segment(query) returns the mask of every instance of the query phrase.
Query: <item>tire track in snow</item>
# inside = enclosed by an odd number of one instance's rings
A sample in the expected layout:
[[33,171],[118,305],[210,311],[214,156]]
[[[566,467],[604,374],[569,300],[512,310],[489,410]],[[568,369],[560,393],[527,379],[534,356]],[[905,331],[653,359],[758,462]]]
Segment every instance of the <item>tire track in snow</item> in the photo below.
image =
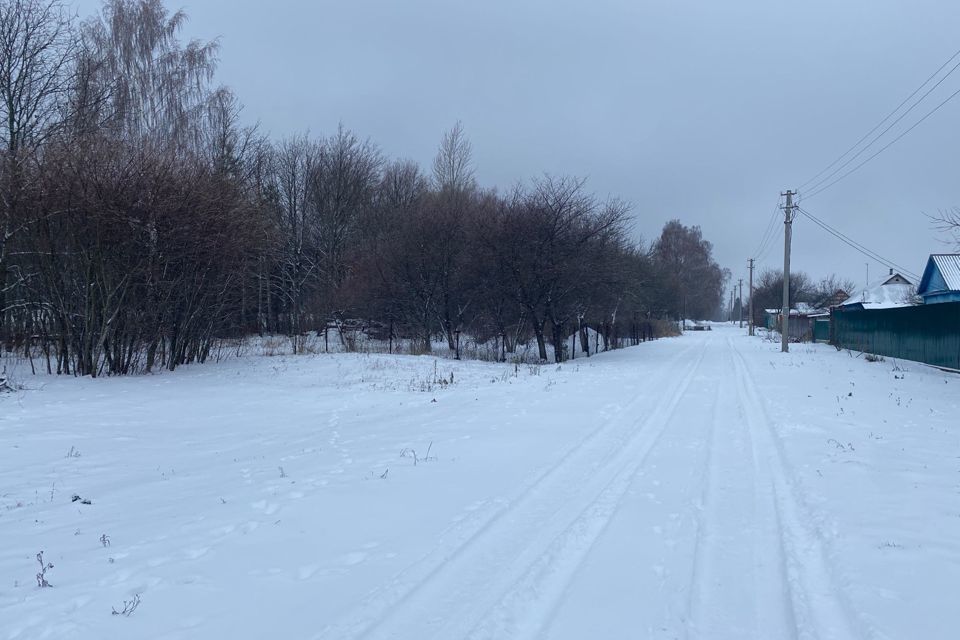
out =
[[[522,582],[548,587],[533,594],[546,606],[558,599],[569,577],[613,513],[647,452],[652,448],[703,359],[703,349],[691,365],[675,370],[697,346],[692,345],[672,358],[657,380],[657,389],[641,394],[570,449],[553,465],[539,474],[511,500],[502,502],[496,511],[464,531],[462,523],[445,533],[444,537],[455,536],[452,544],[444,542],[372,593],[345,618],[320,632],[320,638],[347,638],[464,637],[472,631],[482,636],[481,616],[495,609],[492,620],[508,621]],[[653,399],[656,404],[647,419],[628,419],[645,401]],[[560,574],[549,570],[559,557],[575,557],[572,567]],[[683,378],[679,387],[670,384],[679,377]]]
[[710,414],[712,418],[709,425],[709,432],[706,437],[706,449],[701,477],[702,485],[696,529],[690,594],[685,618],[688,622],[686,629],[688,637],[698,637],[697,632],[703,629],[703,610],[711,611],[709,600],[710,590],[705,586],[714,582],[714,573],[709,561],[716,553],[711,540],[713,524],[722,516],[717,512],[715,495],[718,471],[715,452],[718,438],[717,410],[723,389],[722,380],[717,382]]
[[531,545],[529,549],[544,549],[531,564],[516,578],[494,607],[477,606],[479,621],[466,637],[471,638],[530,638],[542,635],[580,566],[617,512],[634,479],[644,466],[650,453],[661,440],[697,372],[704,356],[702,351],[674,392],[656,407],[651,416],[644,420],[638,434],[618,456],[618,469],[604,485],[602,489],[564,529],[556,535],[548,528],[545,537],[553,537],[547,544]]
[[781,442],[773,428],[756,385],[743,357],[730,339],[727,340],[734,358],[738,396],[754,447],[754,457],[757,463],[758,481],[760,504],[766,502],[775,517],[792,621],[791,637],[801,640],[837,640],[864,637],[868,633],[854,616],[844,594],[837,586],[827,560],[825,543],[820,536],[806,525],[803,509],[793,492],[793,485]]
[[[704,477],[702,518],[698,527],[687,633],[687,638],[738,637],[767,638],[796,638],[796,629],[785,570],[785,558],[779,535],[780,524],[770,483],[761,474],[762,460],[747,423],[739,387],[734,391],[731,377],[723,377],[717,388],[719,411],[714,411]],[[726,350],[731,366],[725,369],[736,371],[729,341]]]

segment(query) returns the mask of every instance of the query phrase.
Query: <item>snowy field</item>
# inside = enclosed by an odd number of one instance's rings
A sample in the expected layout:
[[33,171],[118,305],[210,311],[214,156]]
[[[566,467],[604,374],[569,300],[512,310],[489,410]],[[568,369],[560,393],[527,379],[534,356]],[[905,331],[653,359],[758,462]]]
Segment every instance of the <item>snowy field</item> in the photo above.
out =
[[[555,366],[510,365],[386,355],[253,356],[150,376],[98,380],[20,376],[26,390],[0,396],[0,639],[281,638],[287,639],[632,638],[957,638],[960,619],[960,377],[912,363],[874,362],[822,345],[794,345],[790,354],[739,329],[719,327]],[[39,551],[43,556],[49,588],[38,588]]]

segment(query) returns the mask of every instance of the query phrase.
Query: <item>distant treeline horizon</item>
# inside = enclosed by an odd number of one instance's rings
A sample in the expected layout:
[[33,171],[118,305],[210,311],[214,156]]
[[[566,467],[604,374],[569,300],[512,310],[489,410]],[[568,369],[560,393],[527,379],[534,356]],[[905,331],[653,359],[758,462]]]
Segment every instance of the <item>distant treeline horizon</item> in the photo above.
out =
[[497,339],[506,351],[533,339],[542,360],[551,342],[558,362],[565,357],[565,337],[590,326],[615,345],[645,320],[716,317],[729,274],[718,266],[700,230],[672,219],[649,245],[630,236],[631,206],[617,198],[598,199],[579,177],[542,175],[505,193],[476,184],[470,141],[459,121],[444,133],[429,171],[408,160],[387,158],[374,143],[343,126],[326,136],[300,135],[276,140],[240,122],[241,101],[215,80],[216,43],[179,40],[185,14],[169,12],[160,0],[105,0],[100,14],[80,21],[61,0],[0,0],[0,349],[43,354],[50,372],[80,375],[126,374],[206,360],[218,340],[254,334],[287,334],[299,351],[306,333],[363,320],[426,352],[434,336],[443,336],[452,349],[461,330],[479,341]]

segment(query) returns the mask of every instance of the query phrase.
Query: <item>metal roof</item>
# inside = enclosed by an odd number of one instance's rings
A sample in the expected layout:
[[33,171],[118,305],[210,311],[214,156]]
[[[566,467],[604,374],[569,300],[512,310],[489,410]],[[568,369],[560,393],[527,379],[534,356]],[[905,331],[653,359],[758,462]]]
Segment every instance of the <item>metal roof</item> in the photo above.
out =
[[[856,305],[861,305],[865,309],[882,309],[912,305],[916,289],[902,274],[895,273],[884,275],[879,279],[868,285],[868,287],[850,296],[838,306],[844,307]],[[895,282],[897,276],[905,282]]]
[[960,290],[960,254],[934,254],[929,257],[936,265],[949,290]]

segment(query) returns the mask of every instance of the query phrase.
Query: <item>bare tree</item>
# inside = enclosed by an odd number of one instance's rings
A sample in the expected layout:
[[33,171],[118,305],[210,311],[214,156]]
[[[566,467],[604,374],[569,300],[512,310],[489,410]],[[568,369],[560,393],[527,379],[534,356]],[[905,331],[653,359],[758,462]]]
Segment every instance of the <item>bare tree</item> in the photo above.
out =
[[949,242],[953,244],[956,248],[960,249],[960,207],[956,207],[940,212],[934,216],[930,216],[931,221],[935,229],[945,234],[950,238]]
[[828,303],[840,293],[846,293],[848,296],[854,293],[857,287],[855,283],[848,278],[841,278],[835,274],[831,274],[812,285],[806,300],[801,300],[812,304],[823,305]]
[[423,351],[441,334],[452,349],[461,330],[477,341],[495,339],[500,357],[535,339],[542,360],[551,342],[557,362],[567,358],[569,336],[579,333],[581,350],[589,352],[587,326],[602,334],[605,348],[617,348],[627,327],[636,341],[638,320],[677,311],[679,290],[709,305],[721,276],[698,229],[669,224],[652,252],[627,239],[629,207],[616,199],[600,200],[579,179],[543,177],[504,195],[477,187],[471,146],[459,121],[442,139],[430,175],[410,161],[386,162],[376,146],[342,126],[328,137],[297,136],[275,143],[241,122],[242,104],[228,89],[215,85],[216,42],[181,41],[186,15],[168,11],[161,0],[105,0],[101,12],[75,29],[59,0],[0,0],[0,277],[0,336],[17,335],[13,345],[32,361],[39,351],[51,372],[80,375],[125,374],[207,360],[220,341],[253,331],[289,333],[296,351],[302,351],[308,331],[351,319],[391,340],[401,336]]
[[678,220],[672,220],[665,225],[659,238],[652,249],[659,272],[660,297],[662,310],[675,318],[710,318],[721,304],[724,284],[729,274],[719,267],[713,259],[711,243],[704,239],[699,226],[687,227]]
[[383,160],[379,151],[370,141],[363,141],[341,125],[337,133],[322,141],[317,159],[308,176],[307,205],[311,219],[323,284],[326,288],[326,311],[341,311],[337,294],[348,277],[348,255],[356,246],[362,224],[370,214],[379,182]]
[[565,335],[577,325],[576,319],[597,300],[596,284],[604,278],[601,258],[607,250],[618,251],[623,244],[624,223],[629,209],[618,201],[600,202],[584,188],[583,179],[548,177],[535,181],[530,191],[516,191],[509,206],[501,208],[500,237],[492,241],[510,281],[509,286],[517,302],[523,309],[536,339],[540,358],[546,360],[547,326],[557,362],[564,358]]
[[[783,275],[782,270],[768,269],[763,271],[755,281],[754,292],[754,322],[762,326],[763,316],[766,309],[779,309],[782,305]],[[822,288],[817,288],[807,273],[800,271],[791,271],[790,278],[790,307],[794,308],[798,302],[807,302],[812,303],[822,296],[831,295],[834,291],[827,293],[825,288],[833,288],[828,279],[822,282]],[[848,286],[847,292],[852,293],[854,283],[847,281],[838,281]]]
[[283,301],[282,309],[286,309],[288,318],[287,330],[294,339],[295,352],[300,348],[300,337],[306,329],[304,317],[310,284],[318,278],[319,266],[316,261],[317,252],[313,243],[315,236],[308,210],[309,186],[310,178],[320,152],[318,145],[304,136],[285,140],[277,150],[274,157],[274,179],[273,190],[276,195],[277,211],[276,225],[281,244],[278,253],[278,275],[277,290]]
[[169,144],[180,148],[197,146],[198,123],[211,96],[210,83],[214,76],[218,43],[193,40],[182,47],[178,37],[188,16],[182,11],[169,13],[161,0],[105,0],[100,19],[88,21],[83,29],[83,49],[96,83],[109,89],[109,101],[104,105],[112,123],[125,136],[150,139],[157,143]]
[[464,131],[462,123],[458,121],[450,130],[444,133],[433,163],[433,175],[434,187],[439,191],[449,190],[459,192],[472,190],[475,186],[472,146]]
[[29,165],[36,161],[41,147],[55,134],[70,82],[74,50],[72,22],[61,0],[3,0],[0,4],[0,139],[2,158],[0,162],[0,346],[4,343],[8,328],[7,313],[9,305],[8,293],[14,288],[9,279],[11,272],[20,283],[24,277],[21,266],[10,262],[10,246],[14,238],[29,222],[27,194],[36,175]]

